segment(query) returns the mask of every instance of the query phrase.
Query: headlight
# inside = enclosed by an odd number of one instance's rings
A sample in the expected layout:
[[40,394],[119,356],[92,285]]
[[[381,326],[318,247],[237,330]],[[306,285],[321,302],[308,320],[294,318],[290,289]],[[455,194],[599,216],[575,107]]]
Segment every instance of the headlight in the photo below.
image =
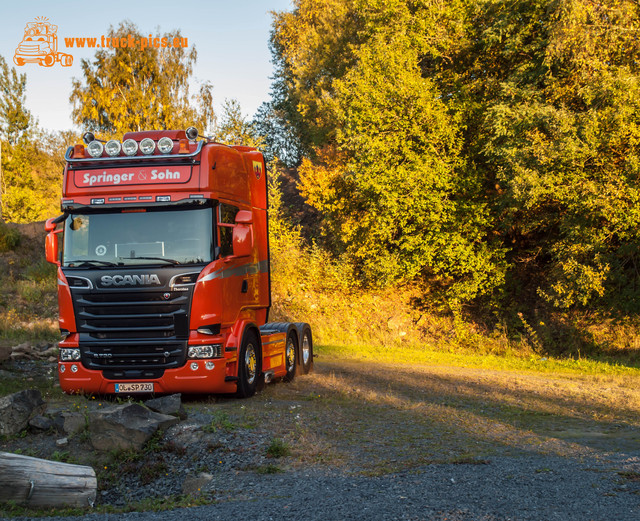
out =
[[222,358],[222,344],[214,344],[212,345],[189,346],[188,351],[188,358]]
[[80,360],[81,356],[80,349],[76,348],[61,348],[59,351],[59,356],[61,361],[75,361]]
[[105,146],[105,150],[108,155],[112,157],[117,156],[119,155],[122,147],[121,146],[120,142],[116,140],[111,140],[107,142]]
[[142,153],[146,155],[149,155],[153,153],[155,149],[156,145],[154,141],[150,138],[146,138],[141,141],[139,146]]
[[87,145],[87,149],[90,155],[95,158],[101,157],[104,149],[103,144],[99,141],[92,141]]
[[138,144],[135,140],[129,138],[129,139],[125,140],[123,144],[122,143],[122,148],[124,152],[127,156],[133,156],[137,153],[138,149]]
[[173,149],[173,140],[170,138],[165,136],[165,137],[160,138],[157,145],[161,153],[165,154],[169,154]]

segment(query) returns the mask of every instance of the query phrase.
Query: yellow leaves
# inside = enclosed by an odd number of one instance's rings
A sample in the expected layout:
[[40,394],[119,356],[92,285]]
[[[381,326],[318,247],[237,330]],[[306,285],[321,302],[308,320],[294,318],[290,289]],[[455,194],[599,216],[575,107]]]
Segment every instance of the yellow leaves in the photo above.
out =
[[299,188],[301,193],[310,205],[321,211],[336,211],[338,203],[339,186],[342,181],[342,177],[345,171],[345,156],[339,152],[335,146],[329,146],[317,151],[318,160],[314,162],[305,157],[299,168],[300,182]]
[[[70,100],[73,105],[73,117],[76,123],[84,128],[105,133],[112,137],[120,137],[129,130],[184,128],[194,124],[203,131],[213,124],[210,95],[206,88],[200,91],[197,110],[192,104],[188,91],[189,80],[196,58],[195,48],[188,51],[182,48],[160,49],[149,47],[142,51],[136,48],[102,49],[96,52],[94,61],[82,60],[84,81],[74,80]],[[117,29],[110,28],[109,37],[124,37],[130,35],[137,39],[148,36],[140,34],[136,26],[124,21]],[[180,37],[179,31],[164,37]]]

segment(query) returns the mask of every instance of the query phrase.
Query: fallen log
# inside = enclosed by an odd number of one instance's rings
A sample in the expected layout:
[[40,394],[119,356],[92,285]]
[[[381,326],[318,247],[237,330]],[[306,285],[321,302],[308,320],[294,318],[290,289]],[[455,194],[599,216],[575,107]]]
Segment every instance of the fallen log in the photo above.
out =
[[10,453],[0,452],[0,502],[12,501],[22,506],[48,508],[67,507],[82,507],[93,506],[96,498],[97,482],[94,470],[90,467],[41,459]]

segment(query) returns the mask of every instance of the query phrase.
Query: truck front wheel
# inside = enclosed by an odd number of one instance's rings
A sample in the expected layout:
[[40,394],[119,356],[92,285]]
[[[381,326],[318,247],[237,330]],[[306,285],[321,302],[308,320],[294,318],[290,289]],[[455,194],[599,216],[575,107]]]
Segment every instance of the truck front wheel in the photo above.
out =
[[237,393],[239,397],[245,398],[253,396],[256,392],[257,384],[261,370],[261,358],[260,345],[257,337],[254,331],[250,331],[245,334],[241,348],[238,361],[238,376]]
[[289,382],[293,380],[296,373],[298,346],[298,340],[293,327],[287,333],[285,353],[285,361],[287,373],[283,378],[284,382]]

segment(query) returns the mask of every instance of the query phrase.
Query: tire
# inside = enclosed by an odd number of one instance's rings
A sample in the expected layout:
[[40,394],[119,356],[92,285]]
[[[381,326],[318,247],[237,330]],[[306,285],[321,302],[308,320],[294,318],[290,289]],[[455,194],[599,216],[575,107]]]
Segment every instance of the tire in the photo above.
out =
[[300,334],[300,366],[302,374],[309,374],[313,369],[313,360],[314,356],[313,351],[313,341],[311,327],[305,323],[295,324]]
[[256,333],[253,329],[245,332],[242,343],[238,360],[238,372],[237,395],[242,398],[248,398],[255,394],[261,374],[261,347]]
[[287,371],[286,375],[283,377],[283,381],[290,382],[295,378],[298,361],[299,346],[298,345],[298,337],[294,328],[290,328],[286,335],[285,358],[285,363]]
[[22,58],[14,55],[14,56],[13,60],[15,64],[19,66],[23,66],[25,64],[25,60]]
[[51,54],[47,54],[41,62],[41,66],[42,65],[46,67],[50,67],[54,65],[56,60],[54,56]]
[[71,66],[73,63],[73,56],[71,55],[65,54],[61,56],[61,65],[65,67]]

